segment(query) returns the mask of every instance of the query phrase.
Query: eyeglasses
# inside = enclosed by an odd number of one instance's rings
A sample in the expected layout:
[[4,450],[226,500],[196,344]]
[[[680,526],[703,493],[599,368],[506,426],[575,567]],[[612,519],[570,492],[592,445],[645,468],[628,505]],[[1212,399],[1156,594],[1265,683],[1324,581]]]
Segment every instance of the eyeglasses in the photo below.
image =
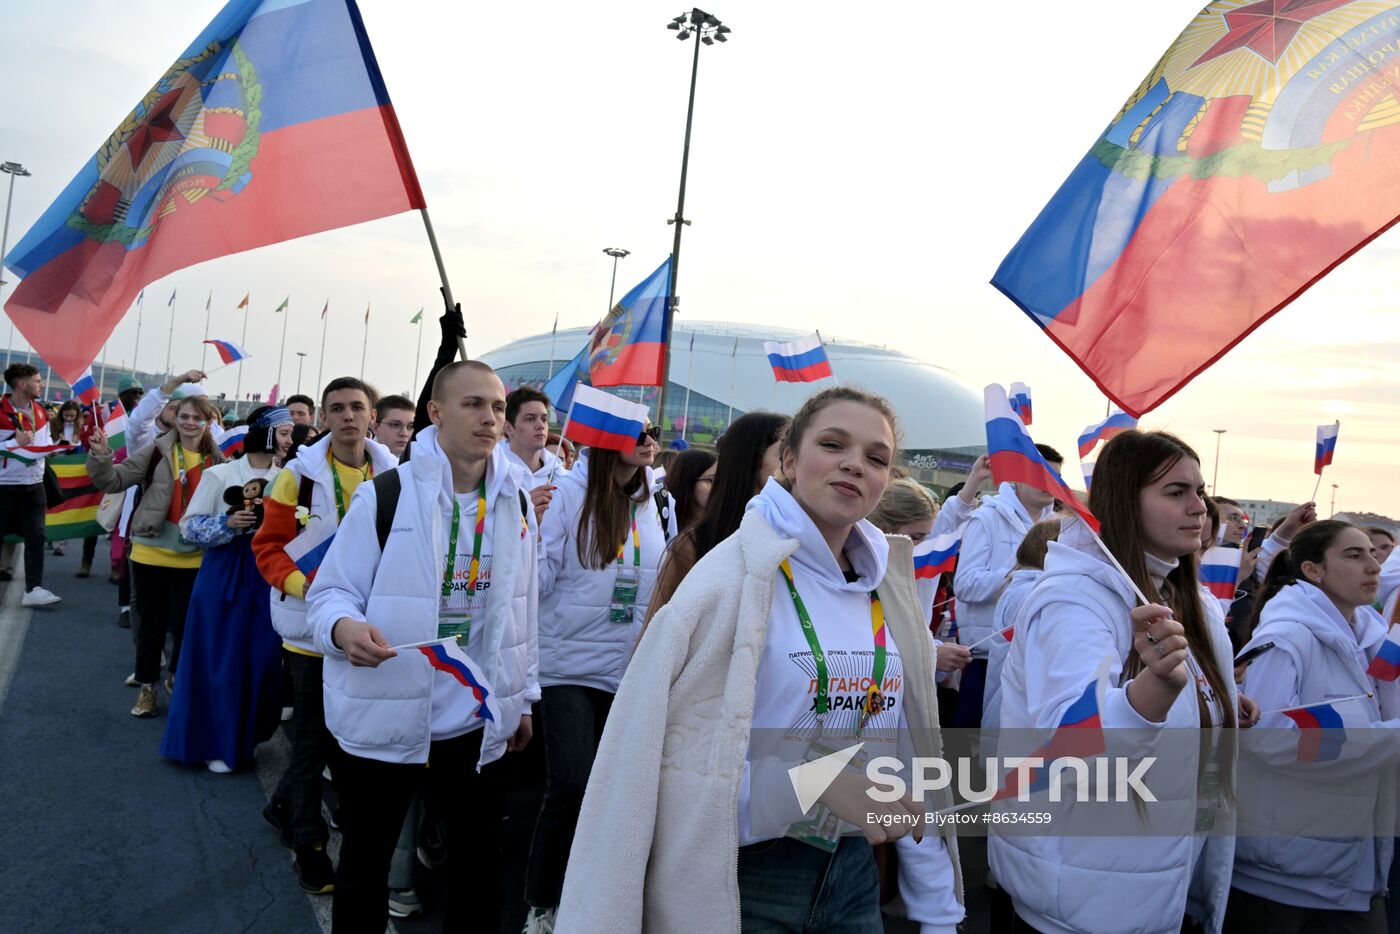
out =
[[637,437],[637,444],[640,445],[646,444],[649,439],[654,442],[659,442],[661,434],[661,426],[652,426],[643,430]]

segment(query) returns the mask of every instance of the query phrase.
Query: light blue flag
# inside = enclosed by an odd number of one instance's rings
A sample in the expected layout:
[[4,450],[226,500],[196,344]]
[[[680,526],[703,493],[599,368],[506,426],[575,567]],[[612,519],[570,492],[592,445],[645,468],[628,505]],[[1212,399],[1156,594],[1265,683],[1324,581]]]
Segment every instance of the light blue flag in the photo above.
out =
[[552,406],[562,417],[567,414],[572,404],[575,388],[581,381],[587,385],[591,385],[588,379],[587,358],[590,347],[585,345],[574,358],[562,367],[544,386],[542,391],[551,399]]

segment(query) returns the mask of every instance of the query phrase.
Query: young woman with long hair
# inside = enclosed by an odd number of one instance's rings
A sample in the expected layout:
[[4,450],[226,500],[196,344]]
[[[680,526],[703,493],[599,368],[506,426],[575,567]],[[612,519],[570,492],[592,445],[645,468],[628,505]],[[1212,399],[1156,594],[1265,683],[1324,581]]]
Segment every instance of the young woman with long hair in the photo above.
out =
[[[59,408],[56,417],[49,422],[50,436],[53,443],[66,442],[73,445],[82,445],[82,407],[76,399],[66,400]],[[85,578],[90,576],[92,563],[95,556],[98,536],[89,536],[84,539],[79,570],[75,573],[76,577]],[[60,540],[53,544],[53,553],[57,556],[63,556],[66,552],[66,541]]]
[[[1246,650],[1273,642],[1246,670],[1243,688],[1271,711],[1345,697],[1368,696],[1347,702],[1357,718],[1346,723],[1347,738],[1331,762],[1299,763],[1297,741],[1279,744],[1288,750],[1280,761],[1268,761],[1269,749],[1250,743],[1241,759],[1242,822],[1261,831],[1257,837],[1240,830],[1226,932],[1387,931],[1384,895],[1395,846],[1390,828],[1396,809],[1395,765],[1400,753],[1392,731],[1400,726],[1400,682],[1375,679],[1366,671],[1386,638],[1387,624],[1373,608],[1381,567],[1369,535],[1348,523],[1325,519],[1303,527],[1271,565],[1256,605]],[[1295,722],[1275,711],[1260,721],[1271,733],[1297,730]],[[1300,822],[1319,828],[1317,837],[1286,836]],[[1392,821],[1376,830],[1383,815]],[[1373,729],[1351,729],[1359,721]]]
[[897,445],[896,419],[887,401],[849,386],[816,393],[795,415],[782,450],[782,482],[769,478],[733,536],[708,551],[646,631],[621,687],[595,764],[569,864],[557,930],[565,932],[836,930],[869,934],[883,931],[871,845],[901,839],[901,889],[910,914],[926,932],[952,932],[964,915],[952,825],[936,830],[908,820],[930,806],[905,798],[875,803],[862,773],[843,771],[805,813],[795,797],[786,769],[858,738],[875,756],[908,739],[918,756],[940,755],[933,685],[931,639],[918,605],[908,538],[882,534],[866,520],[885,490]]
[[566,861],[597,746],[647,610],[666,541],[653,494],[651,464],[657,451],[656,432],[650,428],[627,453],[590,447],[570,471],[559,474],[555,494],[545,512],[540,531],[539,681],[543,698],[534,707],[534,728],[544,748],[547,773],[544,798],[534,831],[526,877],[526,900],[532,908],[527,930],[547,930],[560,897]]
[[161,658],[167,632],[174,633],[165,686],[168,692],[173,691],[189,600],[202,558],[201,549],[181,535],[179,524],[198,489],[205,470],[225,460],[209,429],[218,414],[207,398],[195,396],[181,400],[176,411],[175,426],[115,466],[105,433],[98,428],[90,435],[87,468],[95,486],[110,493],[138,486],[140,496],[131,516],[131,570],[135,577],[138,618],[135,680],[141,689],[131,715],[138,717],[155,717],[157,706],[156,683],[160,680]]
[[[1065,518],[1056,542],[1049,543],[1043,576],[1035,585],[1017,619],[1012,650],[1002,670],[998,756],[1029,754],[1030,731],[1052,731],[1107,664],[1109,681],[1098,716],[1112,742],[1126,731],[1159,738],[1190,763],[1175,762],[1153,791],[1161,803],[1142,805],[1140,833],[1134,840],[1092,836],[994,834],[989,843],[992,870],[1014,903],[1017,929],[1053,933],[1102,930],[1162,934],[1198,924],[1217,931],[1224,912],[1234,848],[1233,836],[1203,833],[1218,821],[1228,822],[1235,728],[1239,722],[1230,643],[1221,618],[1205,608],[1193,561],[1207,513],[1198,455],[1182,441],[1168,433],[1129,431],[1110,440],[1097,460],[1089,507],[1102,524],[1101,540],[1126,571],[1131,583],[1113,565],[1081,521]],[[1151,602],[1139,607],[1133,583]],[[1169,827],[1152,832],[1157,815]]]
[[250,413],[243,457],[207,469],[180,523],[182,537],[204,548],[185,623],[182,656],[160,752],[162,756],[222,773],[252,766],[255,745],[269,738],[280,720],[282,702],[281,641],[271,624],[269,586],[257,569],[251,542],[264,514],[263,496],[280,469],[292,441],[292,414],[284,407],[261,406]]
[[691,526],[701,515],[710,497],[717,472],[717,455],[697,448],[678,452],[665,476],[665,486],[673,501],[677,527],[682,530]]

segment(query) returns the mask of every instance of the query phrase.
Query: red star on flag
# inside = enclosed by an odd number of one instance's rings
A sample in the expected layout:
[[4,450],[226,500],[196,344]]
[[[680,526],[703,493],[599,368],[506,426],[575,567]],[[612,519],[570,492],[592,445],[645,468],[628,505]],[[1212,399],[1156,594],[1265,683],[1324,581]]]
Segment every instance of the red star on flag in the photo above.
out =
[[1347,4],[1352,0],[1262,0],[1223,14],[1228,28],[1228,32],[1193,64],[1198,65],[1235,50],[1247,48],[1276,65],[1303,24]]
[[177,88],[166,93],[153,105],[142,125],[131,136],[127,142],[133,170],[137,169],[151,148],[170,141],[183,139],[184,135],[175,122],[174,113],[179,106],[183,91]]

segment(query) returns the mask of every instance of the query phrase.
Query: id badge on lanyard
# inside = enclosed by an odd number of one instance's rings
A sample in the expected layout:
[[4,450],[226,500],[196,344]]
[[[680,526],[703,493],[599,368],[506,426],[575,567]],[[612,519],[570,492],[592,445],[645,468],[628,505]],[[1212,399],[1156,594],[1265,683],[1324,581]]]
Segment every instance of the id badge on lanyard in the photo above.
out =
[[483,537],[487,511],[485,494],[486,486],[484,476],[478,492],[477,514],[474,531],[473,549],[470,561],[466,589],[459,595],[454,593],[452,583],[455,570],[458,535],[460,523],[460,507],[454,496],[452,520],[449,533],[448,550],[442,587],[442,602],[455,604],[460,600],[461,606],[440,607],[438,616],[437,639],[455,637],[459,644],[465,644],[469,639],[472,622],[472,606],[475,599],[476,586],[479,575]]
[[617,624],[632,624],[635,619],[635,610],[639,592],[640,574],[640,544],[636,518],[636,507],[633,503],[631,515],[631,535],[633,546],[633,560],[631,568],[624,563],[625,544],[619,548],[618,562],[609,609],[609,622]]

